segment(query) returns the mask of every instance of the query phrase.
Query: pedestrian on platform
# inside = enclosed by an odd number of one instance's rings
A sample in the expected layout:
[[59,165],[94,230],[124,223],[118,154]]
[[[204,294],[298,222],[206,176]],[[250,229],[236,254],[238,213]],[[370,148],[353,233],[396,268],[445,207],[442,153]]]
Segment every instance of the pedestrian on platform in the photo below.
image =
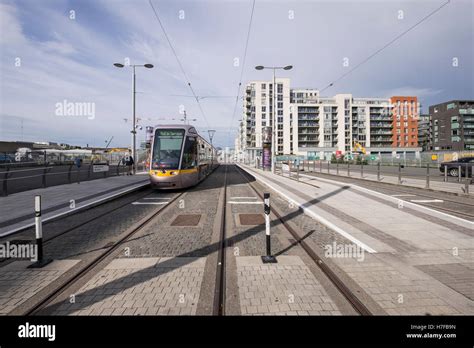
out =
[[127,175],[133,175],[134,160],[131,153],[131,150],[129,150],[129,152],[125,158],[125,164],[126,164],[128,168],[128,172]]

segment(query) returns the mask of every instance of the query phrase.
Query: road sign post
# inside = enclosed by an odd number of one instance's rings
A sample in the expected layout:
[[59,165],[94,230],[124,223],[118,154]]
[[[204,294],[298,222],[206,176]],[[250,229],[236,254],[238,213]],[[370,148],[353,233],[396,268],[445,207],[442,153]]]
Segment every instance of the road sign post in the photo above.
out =
[[270,193],[264,193],[264,211],[265,215],[266,235],[266,255],[261,257],[263,258],[262,259],[263,263],[277,263],[276,257],[271,254],[271,248],[270,227]]

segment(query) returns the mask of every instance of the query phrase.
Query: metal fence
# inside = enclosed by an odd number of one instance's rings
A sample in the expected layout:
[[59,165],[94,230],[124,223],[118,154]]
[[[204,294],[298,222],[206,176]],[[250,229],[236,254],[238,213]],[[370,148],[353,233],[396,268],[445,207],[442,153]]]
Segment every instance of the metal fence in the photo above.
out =
[[[34,189],[73,183],[121,175],[125,175],[128,171],[128,167],[120,163],[114,165],[94,164],[84,164],[79,168],[72,164],[50,165],[47,163],[41,167],[37,165],[30,167],[6,167],[0,168],[0,192],[2,196]],[[146,170],[146,167],[141,163],[137,163],[137,171]]]
[[472,174],[474,170],[474,166],[472,163],[466,164],[464,168],[458,167],[457,176],[451,176],[447,169],[441,170],[438,164],[432,165],[428,164],[421,167],[407,167],[400,163],[393,166],[385,166],[380,162],[374,165],[361,163],[357,164],[349,162],[337,161],[336,162],[315,160],[305,160],[301,161],[276,161],[276,170],[277,174],[281,174],[286,173],[299,179],[299,172],[311,172],[356,178],[396,184],[401,185],[410,185],[414,183],[428,189],[433,185],[433,182],[447,182],[460,184],[459,191],[468,194],[473,181]]
[[[59,165],[66,165],[74,163],[75,159],[79,158],[82,159],[83,164],[102,163],[112,165],[117,165],[124,157],[128,155],[128,152],[115,152],[101,153],[88,150],[44,150],[8,152],[0,152],[0,168],[31,166],[43,166],[47,164],[50,166]],[[147,157],[147,151],[138,149],[136,163],[146,162]]]

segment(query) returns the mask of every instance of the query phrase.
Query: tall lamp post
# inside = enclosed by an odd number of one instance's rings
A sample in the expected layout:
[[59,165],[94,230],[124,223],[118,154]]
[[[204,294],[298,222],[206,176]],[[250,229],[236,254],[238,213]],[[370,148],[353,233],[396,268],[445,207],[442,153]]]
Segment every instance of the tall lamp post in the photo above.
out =
[[[132,131],[131,129],[132,137],[132,157],[136,164],[137,162],[136,151],[136,127],[137,129],[136,120],[136,67],[144,67],[150,69],[154,67],[152,64],[135,65],[126,65],[119,63],[114,63],[114,66],[118,68],[131,67],[133,68],[133,114]],[[136,174],[136,165],[133,168],[133,174]]]
[[208,132],[209,137],[211,145],[211,150],[212,154],[211,161],[211,165],[213,166],[214,153],[213,142],[213,138],[216,131],[216,130],[209,129]]
[[283,67],[274,67],[256,66],[255,68],[256,70],[273,69],[273,89],[272,124],[272,150],[271,173],[275,173],[276,150],[276,132],[275,127],[276,123],[276,119],[275,115],[276,111],[276,96],[277,92],[275,72],[278,69],[286,70],[290,70],[294,67],[292,65],[288,65]]

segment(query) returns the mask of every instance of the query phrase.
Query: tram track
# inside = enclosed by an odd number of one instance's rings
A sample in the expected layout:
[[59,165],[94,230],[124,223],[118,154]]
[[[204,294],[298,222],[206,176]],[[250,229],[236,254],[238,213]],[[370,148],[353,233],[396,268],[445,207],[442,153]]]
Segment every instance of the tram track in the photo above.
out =
[[[109,209],[101,213],[84,220],[82,220],[78,223],[50,236],[45,238],[43,242],[43,246],[47,245],[58,238],[74,231],[85,226],[90,223],[96,221],[124,208],[133,202],[142,199],[146,197],[153,192],[149,189],[143,194],[136,196],[132,195],[131,199],[128,199],[123,203],[111,209]],[[83,213],[90,209],[85,209],[87,210],[82,210],[72,215],[68,215],[63,219],[77,218],[77,215]],[[64,220],[49,220],[43,224],[43,225],[61,222]],[[14,234],[8,236],[8,237],[20,235],[25,231],[19,231]],[[11,258],[0,259],[0,264],[11,260]],[[29,239],[25,239],[25,241],[35,242],[34,238]],[[112,203],[109,201],[105,203]]]
[[[294,239],[296,244],[300,245],[313,262],[317,265],[328,279],[336,288],[358,314],[366,316],[372,315],[371,311],[367,307],[347,286],[339,277],[300,236],[288,223],[277,210],[274,206],[270,207],[272,213],[274,214],[284,227]],[[250,174],[241,168],[236,166],[238,172],[247,182],[249,186],[259,198],[263,200],[263,195],[255,186],[249,178]]]
[[[58,281],[59,285],[55,285],[54,289],[48,289],[47,293],[33,300],[34,304],[30,304],[28,309],[20,314],[29,316],[44,314],[44,310],[48,311],[48,306],[64,299],[64,293],[70,290],[76,290],[82,286],[92,276],[99,272],[118,255],[117,251],[121,250],[125,244],[140,236],[140,232],[144,231],[153,226],[157,219],[175,206],[175,202],[180,201],[206,180],[202,180],[196,187],[186,191],[178,192],[172,196],[166,205],[158,207],[144,217],[119,236],[111,245],[101,248],[99,254],[89,259],[82,267],[71,272],[64,278]],[[218,260],[216,276],[215,297],[213,312],[216,315],[223,315],[224,311],[225,293],[225,258],[225,220],[223,218],[220,229],[220,234]],[[222,213],[225,218],[226,178],[224,178],[224,197]]]
[[107,262],[108,257],[112,256],[117,249],[145,228],[155,219],[160,215],[164,213],[169,206],[183,196],[187,192],[180,192],[170,199],[169,203],[164,207],[159,207],[142,219],[110,246],[105,249],[104,251],[94,258],[78,271],[73,274],[68,280],[57,287],[41,300],[35,303],[35,305],[23,314],[28,316],[37,314],[49,304],[68,289],[78,282],[88,274],[98,268],[103,262]]

